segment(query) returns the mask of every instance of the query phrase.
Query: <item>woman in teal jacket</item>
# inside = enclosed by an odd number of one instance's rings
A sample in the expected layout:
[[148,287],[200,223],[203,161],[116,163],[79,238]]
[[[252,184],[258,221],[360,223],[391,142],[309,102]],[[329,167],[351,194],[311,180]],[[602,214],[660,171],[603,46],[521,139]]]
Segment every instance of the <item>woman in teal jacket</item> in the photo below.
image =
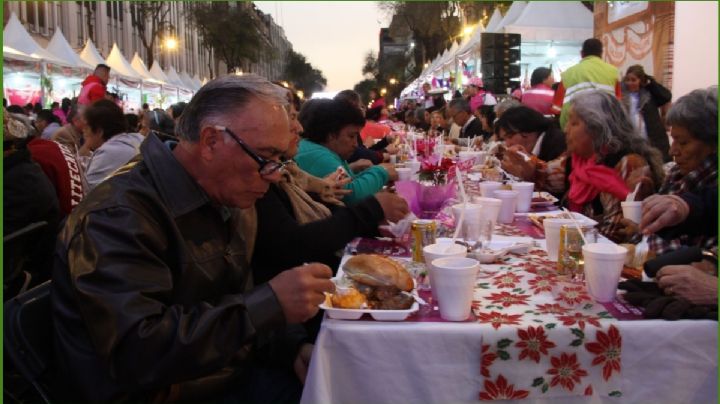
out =
[[347,204],[351,205],[380,191],[387,182],[397,180],[397,174],[392,164],[380,164],[366,169],[356,174],[350,168],[346,160],[353,154],[357,145],[357,136],[364,125],[365,120],[361,111],[350,104],[340,100],[318,99],[308,101],[303,107],[298,118],[304,129],[303,138],[300,142],[298,154],[294,158],[300,168],[317,177],[324,177],[334,172],[340,167],[353,179],[346,187],[353,192],[344,197],[343,201]]

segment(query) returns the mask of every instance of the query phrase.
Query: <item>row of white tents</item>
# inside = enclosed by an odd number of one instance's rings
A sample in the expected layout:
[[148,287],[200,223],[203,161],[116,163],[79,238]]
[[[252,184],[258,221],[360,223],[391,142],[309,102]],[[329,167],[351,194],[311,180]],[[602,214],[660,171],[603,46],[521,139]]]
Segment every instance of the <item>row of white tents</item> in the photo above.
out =
[[[443,87],[461,88],[464,75],[462,71],[470,71],[472,76],[480,76],[480,56],[482,33],[514,33],[521,34],[521,64],[526,75],[538,66],[552,67],[556,77],[561,70],[576,63],[580,60],[579,50],[583,41],[593,36],[593,13],[578,1],[514,1],[504,17],[496,7],[486,27],[478,24],[472,33],[461,42],[455,42],[451,47],[435,57],[415,80],[402,91],[401,96],[407,97],[418,91],[424,82],[441,81]],[[447,80],[450,76],[456,78],[450,86]]]
[[[108,87],[114,87],[122,94],[127,108],[138,109],[141,102],[148,101],[155,106],[162,107],[173,102],[189,99],[203,84],[197,76],[191,77],[184,71],[179,73],[171,66],[163,70],[156,59],[149,70],[136,52],[129,63],[115,43],[107,58],[103,58],[90,39],[79,54],[74,51],[58,27],[46,48],[42,48],[30,35],[14,13],[13,13],[4,29],[3,44],[4,67],[3,71],[5,92],[17,101],[24,98],[38,99],[38,94],[46,103],[50,100],[58,101],[65,96],[70,97],[78,93],[83,79],[99,64],[105,64],[111,67],[111,80]],[[49,81],[53,90],[51,94],[41,84],[42,80]]]

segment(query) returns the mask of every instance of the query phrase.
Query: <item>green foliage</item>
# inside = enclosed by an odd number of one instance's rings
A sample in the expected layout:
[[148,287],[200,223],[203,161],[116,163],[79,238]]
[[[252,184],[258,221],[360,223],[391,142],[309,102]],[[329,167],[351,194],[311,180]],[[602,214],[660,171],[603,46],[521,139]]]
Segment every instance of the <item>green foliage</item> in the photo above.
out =
[[204,45],[213,49],[216,55],[227,65],[228,71],[232,71],[242,66],[243,61],[258,62],[261,53],[270,51],[269,41],[260,34],[258,22],[248,9],[239,5],[226,2],[188,2],[189,16],[201,37]]
[[296,89],[300,89],[308,96],[314,92],[322,90],[328,82],[321,71],[315,68],[307,61],[305,56],[292,50],[289,53],[284,75],[287,80],[293,83]]
[[362,100],[369,100],[369,93],[371,89],[378,87],[378,82],[374,79],[365,79],[356,84],[352,89],[359,94]]

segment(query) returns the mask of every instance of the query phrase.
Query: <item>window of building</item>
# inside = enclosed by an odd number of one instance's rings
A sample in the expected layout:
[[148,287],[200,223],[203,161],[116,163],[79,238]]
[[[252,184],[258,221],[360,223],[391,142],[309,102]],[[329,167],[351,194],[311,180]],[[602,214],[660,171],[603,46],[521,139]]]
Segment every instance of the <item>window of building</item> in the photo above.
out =
[[37,21],[36,19],[37,15],[36,11],[37,3],[34,2],[30,3],[25,3],[24,5],[26,8],[26,18],[25,20],[29,26],[30,31],[37,32]]

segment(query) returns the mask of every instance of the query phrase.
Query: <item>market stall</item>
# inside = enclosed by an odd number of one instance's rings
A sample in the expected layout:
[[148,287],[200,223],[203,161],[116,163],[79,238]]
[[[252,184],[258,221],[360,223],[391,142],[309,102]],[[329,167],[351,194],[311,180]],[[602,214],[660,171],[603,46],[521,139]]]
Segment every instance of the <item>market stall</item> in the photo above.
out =
[[177,102],[177,88],[171,84],[169,79],[161,68],[157,60],[153,62],[153,63],[149,71],[153,78],[158,81],[163,83],[159,93],[157,96],[148,94],[148,103],[156,108],[160,108],[164,109],[171,105],[172,103]]
[[127,60],[122,54],[117,44],[114,44],[106,60],[106,64],[111,67],[111,80],[108,84],[110,91],[117,93],[122,101],[124,111],[139,111],[141,106],[141,83],[142,77],[135,71]]
[[71,99],[79,94],[84,78],[93,70],[94,66],[92,66],[79,57],[77,53],[73,50],[60,29],[57,29],[45,50],[61,59],[71,62],[75,66],[72,68],[64,68],[54,65],[49,65],[48,70],[49,76],[52,82],[52,90],[49,97],[52,101],[60,102],[63,98],[67,98]]
[[3,60],[4,96],[8,101],[10,105],[22,105],[40,102],[44,104],[49,104],[53,86],[48,73],[48,66],[50,66],[50,72],[74,67],[72,62],[61,59],[37,44],[25,29],[13,12],[3,32]]

